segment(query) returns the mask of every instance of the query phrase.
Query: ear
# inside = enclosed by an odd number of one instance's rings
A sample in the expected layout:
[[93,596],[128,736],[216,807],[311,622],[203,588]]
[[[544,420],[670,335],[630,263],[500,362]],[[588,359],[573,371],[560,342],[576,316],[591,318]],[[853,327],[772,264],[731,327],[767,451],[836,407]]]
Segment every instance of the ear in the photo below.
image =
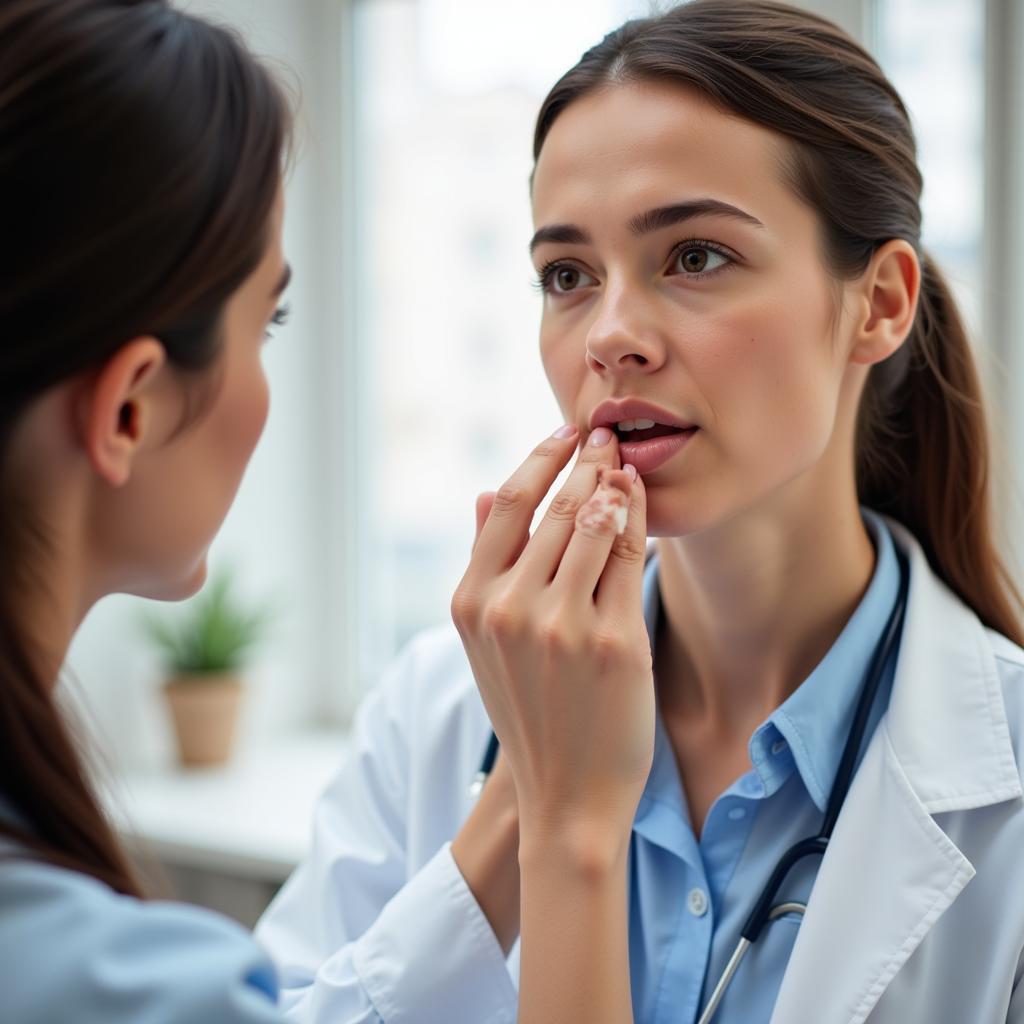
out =
[[76,408],[78,430],[85,452],[96,473],[113,487],[121,487],[130,477],[134,460],[143,443],[153,431],[155,420],[154,383],[166,361],[166,350],[156,338],[142,337],[124,344],[82,388]]
[[921,274],[917,253],[909,243],[901,239],[892,239],[877,249],[859,283],[861,316],[857,326],[850,357],[852,362],[870,365],[884,360],[901,346],[911,331],[916,313]]

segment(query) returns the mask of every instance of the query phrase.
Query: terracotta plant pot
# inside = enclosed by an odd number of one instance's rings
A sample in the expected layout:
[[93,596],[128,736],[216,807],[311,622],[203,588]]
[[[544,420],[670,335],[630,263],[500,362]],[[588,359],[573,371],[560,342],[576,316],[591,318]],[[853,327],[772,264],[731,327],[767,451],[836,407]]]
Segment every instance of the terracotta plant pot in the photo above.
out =
[[225,675],[182,676],[174,678],[165,683],[164,690],[173,718],[181,762],[186,765],[215,765],[227,761],[233,749],[242,693],[242,683],[233,675]]

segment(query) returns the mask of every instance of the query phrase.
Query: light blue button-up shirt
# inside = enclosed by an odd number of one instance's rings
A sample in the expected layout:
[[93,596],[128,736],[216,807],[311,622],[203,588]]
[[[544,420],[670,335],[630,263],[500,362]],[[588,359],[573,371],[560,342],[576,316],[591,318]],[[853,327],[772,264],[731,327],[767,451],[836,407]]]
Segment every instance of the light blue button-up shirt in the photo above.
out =
[[[877,553],[875,572],[864,597],[828,653],[798,689],[755,730],[748,744],[753,769],[738,779],[710,806],[699,842],[692,828],[672,749],[659,715],[652,771],[638,807],[630,851],[630,961],[634,1016],[638,1024],[689,1024],[697,1020],[735,948],[743,924],[781,856],[792,844],[818,833],[871,657],[898,596],[899,567],[891,535],[881,518],[863,507],[861,512]],[[767,925],[756,943],[749,949],[718,1010],[715,1021],[725,1024],[762,1024],[769,1019],[801,923],[798,915],[788,914]],[[821,858],[808,856],[795,865],[775,900],[807,902]],[[648,631],[653,639],[660,610],[657,558],[652,558],[645,573],[644,604]],[[888,702],[896,660],[895,650],[884,672],[868,725],[862,752]]]
[[[0,1020],[7,1024],[277,1024],[285,1021],[276,1008],[277,980],[271,962],[239,925],[217,914],[182,904],[140,900],[120,895],[92,877],[43,862],[6,836],[0,836]],[[0,820],[24,828],[22,816],[0,795]]]

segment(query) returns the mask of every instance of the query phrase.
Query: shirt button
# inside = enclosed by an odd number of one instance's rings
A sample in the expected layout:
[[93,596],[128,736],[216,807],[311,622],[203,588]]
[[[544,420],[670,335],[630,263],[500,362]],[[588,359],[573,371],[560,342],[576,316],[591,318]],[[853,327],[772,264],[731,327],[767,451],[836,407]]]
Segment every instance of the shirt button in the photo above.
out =
[[778,755],[781,751],[785,749],[787,745],[786,741],[781,739],[772,744],[771,750],[773,755]]
[[687,902],[688,908],[693,915],[699,917],[705,914],[708,908],[708,901],[704,892],[698,888],[694,888],[689,893]]
[[740,820],[746,816],[746,809],[742,807],[734,807],[727,813],[730,819],[735,821]]

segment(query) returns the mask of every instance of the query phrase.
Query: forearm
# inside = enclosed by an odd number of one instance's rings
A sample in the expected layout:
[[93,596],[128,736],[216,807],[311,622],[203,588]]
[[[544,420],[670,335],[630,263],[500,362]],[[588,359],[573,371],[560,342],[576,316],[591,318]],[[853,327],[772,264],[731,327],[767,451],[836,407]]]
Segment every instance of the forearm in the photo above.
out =
[[486,787],[480,802],[452,843],[452,854],[469,888],[491,926],[497,940],[506,956],[519,933],[520,919],[520,875],[518,859],[519,834],[518,817],[513,805],[487,807],[488,794]]
[[518,1024],[560,1024],[568,1020],[584,1020],[591,1024],[632,1024],[628,947],[627,842],[590,848],[559,842],[526,843],[520,852],[522,941]]

